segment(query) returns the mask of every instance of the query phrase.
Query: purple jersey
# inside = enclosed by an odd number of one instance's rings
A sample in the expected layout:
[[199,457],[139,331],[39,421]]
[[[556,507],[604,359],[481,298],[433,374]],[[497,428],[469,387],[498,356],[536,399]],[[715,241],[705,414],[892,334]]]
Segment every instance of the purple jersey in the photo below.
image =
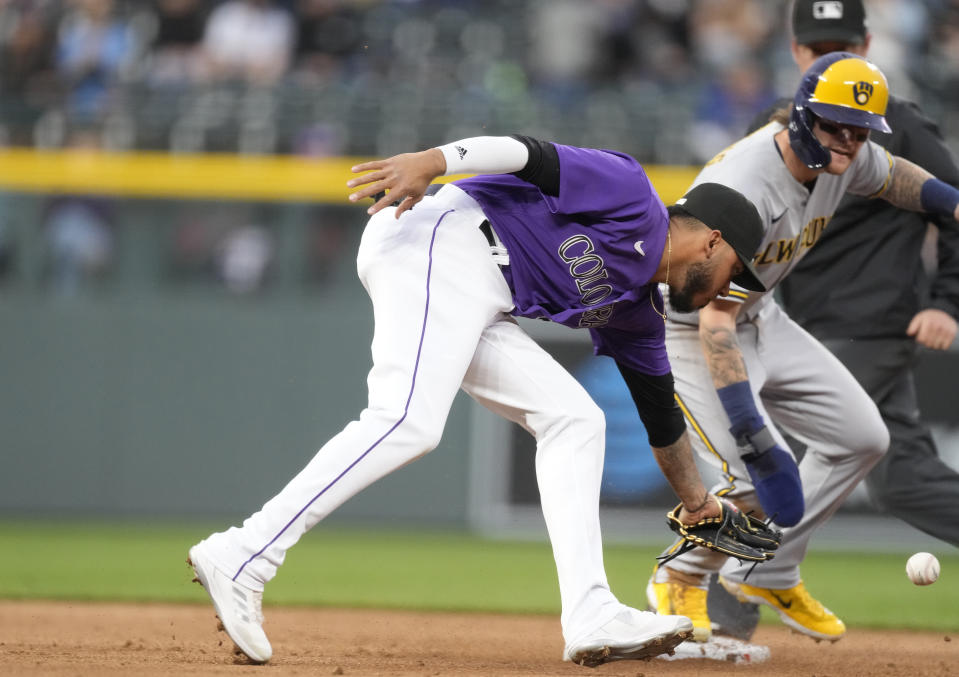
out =
[[647,374],[660,375],[670,370],[665,348],[664,320],[657,310],[663,310],[663,300],[655,283],[650,283],[663,254],[668,224],[667,212],[639,163],[631,157],[611,151],[580,148],[555,144],[560,161],[560,188],[558,198],[543,194],[538,187],[511,175],[483,175],[457,181],[456,185],[478,202],[509,253],[510,265],[502,269],[513,294],[514,316],[546,319],[571,327],[590,328],[596,354],[607,354],[626,366]]

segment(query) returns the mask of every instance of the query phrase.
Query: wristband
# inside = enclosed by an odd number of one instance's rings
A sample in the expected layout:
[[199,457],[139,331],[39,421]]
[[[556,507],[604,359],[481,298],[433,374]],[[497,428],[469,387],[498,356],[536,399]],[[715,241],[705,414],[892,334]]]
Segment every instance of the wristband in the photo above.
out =
[[764,427],[764,422],[756,407],[752,392],[748,381],[743,381],[717,389],[717,393],[731,423],[730,431],[737,440],[743,435],[753,433]]
[[927,212],[953,217],[959,201],[959,190],[952,186],[936,178],[931,178],[922,183],[920,194],[920,203],[923,210]]
[[524,169],[529,159],[529,152],[525,144],[511,137],[482,136],[464,139],[437,147],[443,154],[446,162],[445,176],[460,174],[499,174],[515,172]]
[[742,448],[748,449],[747,453],[741,453],[741,458],[748,463],[755,461],[767,451],[778,445],[767,426],[763,426],[760,430],[749,433],[744,433],[737,437],[737,444]]

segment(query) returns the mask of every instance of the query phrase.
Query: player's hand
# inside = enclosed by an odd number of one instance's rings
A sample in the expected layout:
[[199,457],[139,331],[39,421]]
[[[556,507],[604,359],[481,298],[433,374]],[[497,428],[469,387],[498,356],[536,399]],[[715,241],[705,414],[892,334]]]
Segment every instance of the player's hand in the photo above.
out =
[[957,322],[946,312],[936,309],[929,308],[921,311],[914,316],[907,329],[907,335],[914,337],[919,344],[931,349],[942,350],[948,349],[954,341],[957,333]]
[[446,170],[446,162],[441,150],[434,148],[422,152],[401,154],[387,159],[368,162],[354,166],[351,171],[358,174],[369,172],[346,182],[349,188],[363,187],[349,195],[351,203],[374,196],[385,191],[388,193],[380,198],[366,211],[371,215],[394,203],[399,202],[395,214],[396,218],[421,200],[427,188],[433,179],[444,174]]
[[683,504],[679,514],[679,518],[682,523],[686,525],[694,524],[704,519],[718,517],[721,513],[721,508],[719,502],[719,498],[714,495],[710,494],[708,498],[698,510],[691,511]]

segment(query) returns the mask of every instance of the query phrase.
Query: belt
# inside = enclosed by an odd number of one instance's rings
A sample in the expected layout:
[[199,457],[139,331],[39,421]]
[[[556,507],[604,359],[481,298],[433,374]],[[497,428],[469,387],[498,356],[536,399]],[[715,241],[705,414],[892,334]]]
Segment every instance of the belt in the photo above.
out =
[[499,247],[503,247],[497,236],[492,229],[490,222],[485,220],[479,225],[479,229],[486,238],[491,248],[499,246]]
[[[489,220],[485,220],[478,225],[479,229],[486,239],[490,247],[491,254],[495,263],[500,266],[509,266],[509,256],[506,248],[490,224]],[[436,195],[443,188],[445,184],[430,184],[423,195],[430,196]]]

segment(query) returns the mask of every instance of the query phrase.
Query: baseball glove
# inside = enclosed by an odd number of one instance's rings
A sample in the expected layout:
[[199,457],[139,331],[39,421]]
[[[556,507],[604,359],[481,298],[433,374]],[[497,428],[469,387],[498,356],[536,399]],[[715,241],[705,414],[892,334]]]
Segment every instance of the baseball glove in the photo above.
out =
[[682,507],[682,503],[667,514],[667,524],[682,540],[681,546],[669,554],[659,558],[662,564],[697,546],[703,547],[725,554],[743,561],[758,563],[772,559],[781,541],[782,533],[761,520],[743,513],[729,501],[719,499],[720,513],[719,517],[707,518],[690,525],[682,523],[679,517]]

